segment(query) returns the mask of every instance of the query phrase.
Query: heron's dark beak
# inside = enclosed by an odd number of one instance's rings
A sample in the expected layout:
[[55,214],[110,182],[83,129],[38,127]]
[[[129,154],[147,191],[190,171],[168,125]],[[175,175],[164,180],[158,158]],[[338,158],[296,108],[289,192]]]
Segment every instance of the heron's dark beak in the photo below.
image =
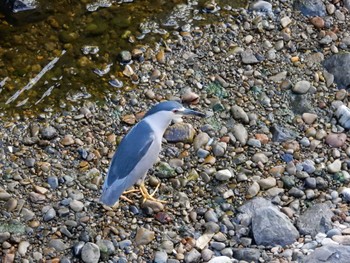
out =
[[185,108],[182,112],[183,115],[193,115],[201,117],[205,117],[207,115],[205,114],[204,113],[189,109]]

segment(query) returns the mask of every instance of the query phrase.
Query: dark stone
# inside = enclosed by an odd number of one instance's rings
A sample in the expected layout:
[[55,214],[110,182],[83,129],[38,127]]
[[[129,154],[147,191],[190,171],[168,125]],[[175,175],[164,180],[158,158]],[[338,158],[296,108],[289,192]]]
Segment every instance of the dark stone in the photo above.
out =
[[350,88],[350,54],[348,53],[341,53],[339,54],[335,54],[331,56],[324,61],[323,65],[328,72],[334,75],[334,80],[338,87],[339,88]]
[[350,254],[350,246],[339,245],[335,245],[331,244],[333,245],[328,245],[320,247],[321,248],[316,248],[314,252],[303,258],[302,262],[305,263],[325,263],[323,262],[332,263],[347,263],[349,262]]
[[38,21],[44,19],[49,13],[50,8],[45,1],[45,6],[41,5],[43,4],[37,0],[0,0],[0,11],[5,14],[6,17],[11,23],[20,24],[28,23]]
[[58,134],[56,129],[54,127],[50,126],[43,128],[40,132],[43,139],[46,140],[50,140],[56,137],[57,137]]
[[309,235],[316,236],[319,232],[326,233],[332,228],[332,222],[331,218],[335,215],[327,204],[323,203],[319,203],[314,205],[310,207],[301,215],[297,221],[297,226],[301,235]]
[[291,131],[284,127],[277,125],[275,125],[271,127],[270,131],[272,134],[272,141],[275,142],[284,142],[286,141],[295,139],[297,135],[296,134],[295,132]]
[[323,4],[322,0],[297,0],[295,1],[294,2],[294,8],[300,11],[301,11],[302,14],[306,16],[325,16],[326,14],[326,9],[324,3]]
[[25,165],[29,168],[30,168],[34,167],[35,163],[35,159],[33,158],[26,158],[24,162],[25,162]]
[[249,262],[258,262],[261,253],[260,253],[259,249],[251,248],[233,248],[233,256],[235,259],[248,261]]

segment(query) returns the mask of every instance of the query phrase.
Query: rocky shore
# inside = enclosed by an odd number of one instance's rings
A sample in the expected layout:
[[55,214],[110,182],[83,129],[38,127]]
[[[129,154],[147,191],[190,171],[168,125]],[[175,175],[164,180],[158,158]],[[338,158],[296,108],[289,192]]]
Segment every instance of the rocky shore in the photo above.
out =
[[[350,149],[347,130],[350,117],[348,94],[346,89],[350,83],[348,51],[350,47],[349,20],[350,1],[284,1],[252,3],[249,8],[236,10],[210,2],[205,10],[222,21],[203,26],[184,25],[172,37],[153,48],[136,48],[119,56],[125,64],[123,76],[138,84],[139,89],[123,93],[118,92],[102,105],[90,101],[75,110],[40,114],[36,117],[5,120],[0,124],[0,255],[3,262],[84,262],[88,263],[101,262],[186,262],[348,262],[350,255],[350,217],[349,213],[350,191]],[[149,173],[146,180],[149,189],[153,189],[161,182],[157,197],[167,201],[165,205],[148,201],[143,203],[139,193],[126,195],[132,202],[122,199],[115,208],[104,207],[98,201],[104,176],[119,141],[152,105],[163,100],[182,100],[185,104],[208,114],[205,119],[187,118],[183,122],[170,127],[165,137],[159,161]]]

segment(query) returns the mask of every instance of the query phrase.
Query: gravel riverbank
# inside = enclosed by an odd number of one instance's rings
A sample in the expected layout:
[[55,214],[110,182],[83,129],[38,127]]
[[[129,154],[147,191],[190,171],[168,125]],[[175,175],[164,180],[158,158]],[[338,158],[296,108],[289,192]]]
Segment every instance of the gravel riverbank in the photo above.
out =
[[[325,59],[346,53],[350,46],[348,1],[325,1],[314,1],[312,18],[304,15],[295,9],[290,1],[259,2],[248,9],[232,10],[222,7],[226,14],[221,16],[219,11],[213,13],[223,21],[201,27],[185,25],[168,40],[153,48],[138,47],[120,57],[125,60],[133,59],[133,63],[126,65],[123,74],[139,85],[139,89],[125,93],[118,93],[103,105],[88,102],[75,110],[41,114],[34,118],[3,121],[0,125],[0,241],[2,262],[169,262],[324,262],[347,262],[350,255],[350,219],[349,210],[350,194],[349,181],[350,150],[346,123],[347,115],[339,122],[338,118],[345,113],[336,111],[340,105],[348,106],[348,92],[337,88],[337,76],[344,72],[341,84],[347,83],[347,67],[340,68],[341,72],[328,73],[323,66]],[[181,99],[192,107],[206,113],[208,117],[203,119],[186,118],[183,123],[172,126],[166,134],[159,161],[149,173],[146,182],[150,190],[161,182],[157,197],[169,202],[164,205],[152,202],[143,203],[139,193],[127,195],[134,203],[122,199],[116,208],[103,207],[98,201],[104,176],[118,142],[152,105],[164,99]],[[208,12],[218,10],[214,3],[206,7]]]

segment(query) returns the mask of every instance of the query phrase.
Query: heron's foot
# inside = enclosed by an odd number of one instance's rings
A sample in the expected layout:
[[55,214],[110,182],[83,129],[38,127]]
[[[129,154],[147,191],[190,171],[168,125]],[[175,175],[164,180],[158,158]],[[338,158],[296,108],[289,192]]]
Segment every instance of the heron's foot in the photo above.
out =
[[[131,204],[134,204],[134,202],[130,199],[123,195],[121,195],[120,198],[121,199],[126,201]],[[128,194],[130,191],[127,191],[128,193],[124,192],[123,194]]]
[[156,188],[152,193],[153,194],[149,194],[148,191],[145,186],[143,182],[140,186],[140,191],[144,199],[143,202],[146,202],[144,201],[149,200],[161,203],[167,203],[167,202],[163,200],[159,200],[154,197],[153,197],[156,192],[158,189],[160,185],[160,183],[158,184]]

